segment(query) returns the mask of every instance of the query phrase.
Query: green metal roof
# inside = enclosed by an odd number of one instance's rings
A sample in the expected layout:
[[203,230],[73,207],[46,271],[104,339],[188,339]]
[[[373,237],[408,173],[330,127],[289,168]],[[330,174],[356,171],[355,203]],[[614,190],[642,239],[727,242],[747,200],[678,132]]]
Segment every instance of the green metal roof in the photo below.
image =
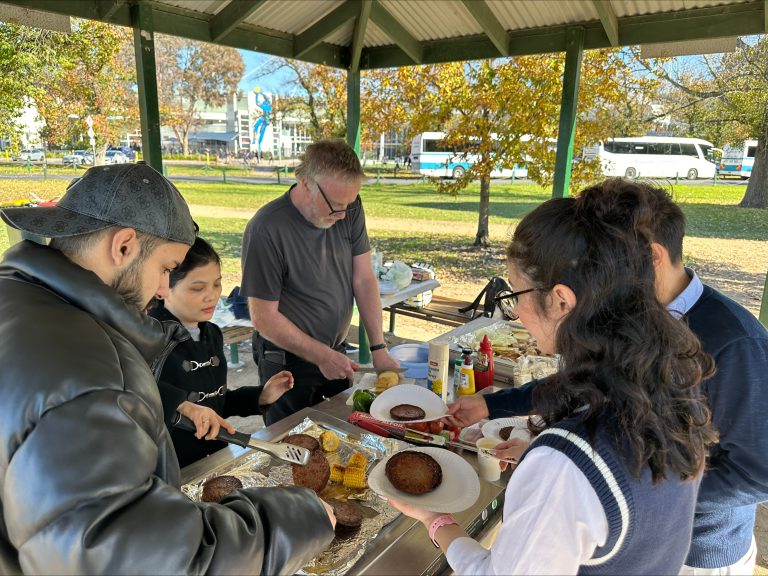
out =
[[[766,0],[155,0],[145,2],[152,12],[154,28],[158,32],[344,68],[361,69],[561,51],[565,50],[567,30],[576,26],[585,28],[584,49],[764,33],[766,26]],[[8,5],[130,26],[129,0],[1,0]],[[4,13],[0,2],[0,20]]]

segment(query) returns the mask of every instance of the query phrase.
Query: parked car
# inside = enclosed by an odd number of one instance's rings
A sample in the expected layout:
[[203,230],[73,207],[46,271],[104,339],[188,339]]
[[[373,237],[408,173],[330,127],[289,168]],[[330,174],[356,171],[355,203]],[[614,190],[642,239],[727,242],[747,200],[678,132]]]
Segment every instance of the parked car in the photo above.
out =
[[29,160],[30,162],[43,161],[45,160],[45,154],[43,150],[39,149],[23,149],[13,160],[21,161],[25,161]]
[[118,148],[120,151],[124,153],[130,162],[134,162],[136,159],[136,151],[132,148],[128,146],[123,146]]
[[63,164],[68,165],[70,164],[79,166],[87,164],[93,164],[93,156],[90,151],[82,150],[76,150],[71,154],[65,155],[62,159]]
[[122,151],[113,149],[114,150],[108,150],[105,155],[105,164],[121,164],[129,162],[128,158]]

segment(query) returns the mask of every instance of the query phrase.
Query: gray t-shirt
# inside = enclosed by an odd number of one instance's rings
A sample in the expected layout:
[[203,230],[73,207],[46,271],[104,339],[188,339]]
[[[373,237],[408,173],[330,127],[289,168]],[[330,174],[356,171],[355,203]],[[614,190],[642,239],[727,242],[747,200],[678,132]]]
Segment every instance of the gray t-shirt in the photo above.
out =
[[306,334],[330,347],[337,347],[346,337],[351,320],[353,303],[352,275],[353,257],[368,252],[370,248],[362,205],[329,228],[321,229],[308,222],[290,201],[290,190],[286,194],[263,206],[248,223],[243,237],[241,294],[269,301],[279,301],[278,310]]

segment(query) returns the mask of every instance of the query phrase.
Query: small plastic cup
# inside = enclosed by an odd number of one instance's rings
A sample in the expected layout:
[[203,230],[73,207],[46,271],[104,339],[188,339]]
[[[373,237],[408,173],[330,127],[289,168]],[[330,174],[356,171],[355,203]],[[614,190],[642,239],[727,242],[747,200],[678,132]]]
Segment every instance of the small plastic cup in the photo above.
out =
[[488,481],[492,481],[499,480],[501,473],[500,460],[490,454],[490,450],[493,450],[501,441],[494,438],[485,437],[477,440],[476,444],[478,449],[478,473],[481,478]]

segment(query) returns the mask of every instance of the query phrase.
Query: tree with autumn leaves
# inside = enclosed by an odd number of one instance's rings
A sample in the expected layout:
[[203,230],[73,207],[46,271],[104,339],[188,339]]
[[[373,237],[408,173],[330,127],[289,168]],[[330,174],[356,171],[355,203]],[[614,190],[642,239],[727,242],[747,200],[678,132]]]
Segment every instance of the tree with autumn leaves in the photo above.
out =
[[158,71],[162,71],[157,80],[161,118],[161,122],[173,130],[182,147],[183,154],[189,154],[189,136],[191,131],[201,123],[200,105],[219,106],[235,93],[245,68],[242,56],[235,48],[200,42],[167,35],[156,35],[156,63]]
[[644,63],[649,72],[666,83],[665,100],[667,107],[666,113],[690,118],[693,135],[708,136],[717,144],[739,143],[749,138],[756,138],[758,143],[751,175],[745,194],[739,207],[768,209],[768,40],[764,35],[756,39],[738,39],[735,52],[708,56],[701,56],[683,66],[676,60],[654,60]]
[[[457,180],[436,180],[438,190],[455,194],[476,179],[480,181],[480,202],[475,246],[486,246],[490,244],[488,223],[490,204],[491,174],[495,168],[526,164],[530,178],[543,185],[551,185],[555,162],[555,147],[561,99],[564,54],[545,55],[401,68],[368,82],[364,108],[373,125],[409,125],[411,134],[427,131],[442,131],[446,133],[444,141],[460,158],[470,155],[477,161]],[[575,146],[577,151],[633,128],[641,132],[640,118],[648,115],[644,109],[633,118],[627,114],[627,101],[638,100],[638,94],[654,89],[654,81],[633,75],[629,59],[619,50],[585,51],[582,65]],[[575,188],[600,177],[599,160],[582,158],[572,168],[571,187]]]

